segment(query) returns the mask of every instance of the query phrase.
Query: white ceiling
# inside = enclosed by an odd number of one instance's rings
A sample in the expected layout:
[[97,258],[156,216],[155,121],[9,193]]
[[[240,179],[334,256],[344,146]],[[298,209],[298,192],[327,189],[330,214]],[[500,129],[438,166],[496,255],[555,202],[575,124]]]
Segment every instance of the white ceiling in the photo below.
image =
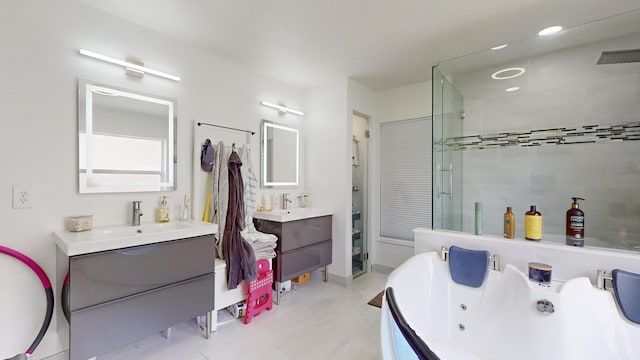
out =
[[380,90],[427,80],[431,78],[431,67],[440,61],[486,49],[490,47],[531,37],[544,27],[557,24],[569,27],[640,8],[638,0],[325,0],[79,0],[85,3],[166,35],[192,44],[225,58],[301,87],[311,87],[329,77],[350,77],[373,90]]

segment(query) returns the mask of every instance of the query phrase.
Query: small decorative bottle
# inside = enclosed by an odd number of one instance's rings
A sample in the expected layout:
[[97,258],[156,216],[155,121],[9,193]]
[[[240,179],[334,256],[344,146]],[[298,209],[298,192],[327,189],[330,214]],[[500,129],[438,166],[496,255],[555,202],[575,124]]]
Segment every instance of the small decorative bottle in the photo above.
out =
[[158,209],[157,220],[159,222],[169,222],[170,220],[170,209],[169,207],[166,198],[169,196],[163,196],[162,199],[161,203]]
[[507,209],[505,213],[504,214],[504,237],[506,238],[513,239],[515,236],[515,216],[512,211],[512,207],[507,207]]

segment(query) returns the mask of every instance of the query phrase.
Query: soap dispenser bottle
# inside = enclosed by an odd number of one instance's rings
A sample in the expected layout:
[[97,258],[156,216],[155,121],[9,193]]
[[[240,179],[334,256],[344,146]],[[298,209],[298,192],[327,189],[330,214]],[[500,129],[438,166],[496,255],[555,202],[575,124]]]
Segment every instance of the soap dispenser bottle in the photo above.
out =
[[167,197],[169,196],[162,196],[162,199],[159,208],[158,207],[157,221],[161,223],[170,221],[170,209],[167,202]]
[[542,241],[542,214],[536,209],[536,205],[531,205],[530,210],[525,213],[525,221],[524,232],[526,240],[538,241]]
[[578,200],[586,200],[578,197],[572,197],[573,203],[572,201],[571,207],[566,213],[566,245],[582,247],[584,246],[584,213],[579,207]]

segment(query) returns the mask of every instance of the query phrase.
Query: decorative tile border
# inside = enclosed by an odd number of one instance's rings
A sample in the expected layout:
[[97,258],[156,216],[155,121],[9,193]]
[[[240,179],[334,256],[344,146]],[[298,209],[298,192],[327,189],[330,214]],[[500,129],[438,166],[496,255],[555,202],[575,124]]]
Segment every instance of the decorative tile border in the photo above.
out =
[[[578,144],[640,140],[640,121],[618,125],[590,125],[571,127],[552,128],[513,132],[507,132],[494,134],[472,135],[444,139],[445,150],[464,150],[485,149],[514,146],[527,147]],[[436,141],[435,145],[442,146],[442,141]]]

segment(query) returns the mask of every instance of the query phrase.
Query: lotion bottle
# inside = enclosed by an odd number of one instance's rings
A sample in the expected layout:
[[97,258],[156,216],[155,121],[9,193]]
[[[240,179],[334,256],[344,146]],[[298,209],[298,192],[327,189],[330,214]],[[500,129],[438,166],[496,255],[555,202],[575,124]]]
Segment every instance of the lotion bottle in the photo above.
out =
[[530,210],[525,213],[525,225],[524,232],[526,240],[538,241],[542,241],[542,214],[536,209],[536,205],[531,205]]
[[506,211],[504,214],[504,237],[509,239],[513,239],[515,236],[515,216],[512,211],[512,207],[507,207]]
[[584,246],[584,213],[579,207],[578,200],[586,200],[578,197],[572,197],[573,203],[572,201],[571,208],[566,213],[566,245],[582,247]]
[[170,209],[166,200],[168,196],[162,196],[162,199],[159,207],[158,208],[157,221],[161,223],[164,222],[169,222],[170,220]]

